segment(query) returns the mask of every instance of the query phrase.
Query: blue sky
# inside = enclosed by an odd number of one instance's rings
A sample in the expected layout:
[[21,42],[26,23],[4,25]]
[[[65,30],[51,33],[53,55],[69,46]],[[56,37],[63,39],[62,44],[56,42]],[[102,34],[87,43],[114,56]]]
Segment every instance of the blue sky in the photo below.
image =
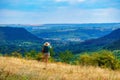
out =
[[42,24],[59,23],[69,23],[67,24],[74,23],[105,23],[120,22],[120,0],[0,0],[0,24]]

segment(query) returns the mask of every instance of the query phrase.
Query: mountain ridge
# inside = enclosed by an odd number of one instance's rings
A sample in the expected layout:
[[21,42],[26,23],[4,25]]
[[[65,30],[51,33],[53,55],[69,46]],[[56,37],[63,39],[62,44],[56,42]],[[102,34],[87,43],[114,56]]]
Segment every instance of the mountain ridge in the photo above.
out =
[[24,52],[32,50],[37,50],[37,51],[39,50],[40,52],[40,47],[44,40],[40,38],[36,37],[36,36],[29,32],[25,29],[23,28],[9,27],[0,27],[0,37],[1,35],[0,40],[0,53],[4,54],[5,53],[10,53],[16,51],[23,53]]
[[[117,29],[113,31],[109,34],[99,38],[95,39],[87,40],[84,42],[80,43],[80,46],[84,46],[84,48],[88,48],[89,50],[92,49],[90,50],[95,49],[100,48],[98,49],[104,48],[105,50],[104,46],[105,47],[114,43],[118,41],[119,43],[120,37],[120,28],[118,29]],[[114,44],[114,46],[115,46],[115,45]],[[107,49],[107,48],[106,47],[106,49]]]
[[9,40],[7,41],[11,40],[10,41],[18,40],[22,40],[25,41],[23,40],[31,41],[35,41],[33,40],[37,41],[41,40],[39,41],[43,40],[39,38],[34,35],[26,30],[27,29],[22,28],[8,27],[0,27],[0,36],[1,36],[0,40]]

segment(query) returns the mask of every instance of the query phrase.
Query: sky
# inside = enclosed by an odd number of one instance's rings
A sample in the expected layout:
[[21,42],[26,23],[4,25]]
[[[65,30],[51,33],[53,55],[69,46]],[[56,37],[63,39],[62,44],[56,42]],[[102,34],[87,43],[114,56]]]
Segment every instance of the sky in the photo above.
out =
[[120,22],[120,0],[0,0],[0,24],[58,24],[56,23],[61,24],[68,23],[66,24],[78,23],[76,24],[83,23],[116,23]]

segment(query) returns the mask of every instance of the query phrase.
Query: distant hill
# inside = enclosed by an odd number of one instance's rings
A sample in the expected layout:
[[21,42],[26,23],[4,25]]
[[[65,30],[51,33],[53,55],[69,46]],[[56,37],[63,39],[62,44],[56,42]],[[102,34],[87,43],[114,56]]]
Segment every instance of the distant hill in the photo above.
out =
[[120,29],[118,29],[111,32],[111,33],[100,38],[96,39],[88,40],[81,44],[88,44],[91,45],[89,44],[96,45],[104,45],[110,43],[111,43],[120,39]]
[[37,37],[26,30],[27,29],[22,28],[8,27],[0,27],[0,53],[4,53],[2,54],[6,53],[10,53],[16,51],[23,52],[33,50],[39,50],[40,52],[40,47],[42,43],[44,40],[40,38]]
[[[109,34],[100,38],[96,39],[88,40],[80,44],[80,47],[83,47],[84,49],[91,50],[97,50],[102,48],[109,45],[109,48],[111,44],[111,50],[114,43],[114,48],[117,43],[117,45],[120,44],[119,41],[120,43],[120,29],[117,29],[115,30]],[[116,47],[117,47],[117,46],[116,45]],[[106,48],[107,48],[108,47],[106,47]]]
[[[56,42],[51,41],[53,46],[54,44],[55,46],[54,48],[57,53],[62,51],[69,50],[73,52],[74,54],[78,54],[82,52],[90,51],[94,51],[104,49],[110,49],[111,50],[119,48],[120,50],[120,44],[119,46],[120,42],[119,44],[120,38],[120,28],[118,29],[117,29],[106,35],[102,37],[95,39],[85,40],[87,41],[81,42],[70,42],[64,43],[66,42],[61,43],[59,42],[58,44],[58,42],[54,43]],[[56,47],[56,43],[59,45],[57,46]]]
[[111,37],[109,35],[109,39],[110,37],[112,41],[112,43],[111,43],[104,47],[104,48],[112,50],[119,50],[120,48],[120,29],[116,29],[118,30],[113,31],[111,35],[110,33]]
[[48,24],[39,26],[28,27],[30,28],[26,27],[26,29],[40,38],[42,38],[48,40],[58,40],[64,42],[66,41],[67,42],[69,41],[76,42],[82,41],[81,42],[85,40],[91,39],[95,39],[103,36],[110,33],[111,32],[115,29],[119,27],[117,26],[120,24]]
[[[18,27],[19,28],[15,27],[0,27],[0,52],[4,53],[8,52],[8,53],[13,51],[17,51],[19,50],[23,52],[26,51],[35,49],[34,50],[40,51],[41,47],[43,43],[43,42],[47,41],[50,42],[53,47],[55,52],[58,53],[62,51],[69,50],[73,52],[74,53],[78,53],[86,51],[93,51],[103,49],[108,49],[112,50],[116,49],[120,49],[120,45],[119,47],[120,41],[120,29],[117,29],[113,31],[107,35],[104,36],[96,39],[92,39],[84,41],[85,42],[77,41],[76,42],[70,41],[62,41],[62,42],[59,40],[44,40],[39,37],[39,38],[34,35],[26,30],[26,29]],[[72,31],[68,31],[66,32],[72,33]],[[93,31],[92,31],[88,34],[92,34]],[[45,35],[42,32],[41,33],[41,35]],[[46,30],[44,31],[48,32],[50,31]],[[82,31],[83,30],[79,31],[76,34]],[[62,37],[65,37],[63,36],[62,35],[61,33],[61,36]],[[46,33],[46,35],[50,35],[48,34]],[[41,31],[43,30],[38,31],[40,32]],[[95,31],[94,35],[96,33]],[[78,35],[76,36],[81,36],[79,35]],[[55,33],[54,35],[56,35]],[[52,34],[51,36],[53,36]],[[36,29],[35,30],[36,32]],[[101,32],[102,34],[102,31]]]
[[39,38],[29,32],[23,28],[17,28],[13,27],[15,28],[11,27],[0,27],[0,40],[5,40],[10,41],[8,40],[13,41],[17,40],[28,41],[40,41],[43,40]]
[[120,49],[120,44],[119,46],[120,42],[120,29],[117,29],[113,31],[109,34],[100,38],[95,39],[87,40],[81,43],[78,43],[70,46],[74,46],[77,47],[73,50],[76,50],[72,52],[78,52],[89,51],[93,51],[103,49],[108,49],[112,50],[116,49]]
[[103,47],[106,49],[113,50],[120,50],[120,39],[112,43],[107,45],[108,46]]

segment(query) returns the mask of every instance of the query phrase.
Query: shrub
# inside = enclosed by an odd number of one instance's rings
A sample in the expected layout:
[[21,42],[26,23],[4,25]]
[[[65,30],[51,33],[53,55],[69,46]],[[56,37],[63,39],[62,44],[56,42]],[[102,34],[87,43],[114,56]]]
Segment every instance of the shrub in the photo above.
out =
[[111,51],[103,50],[101,51],[95,52],[92,54],[84,54],[80,56],[80,63],[83,65],[88,65],[99,66],[100,67],[114,69],[112,70],[119,69],[120,67],[120,61],[115,57]]
[[27,52],[24,54],[26,59],[35,59],[37,54],[38,53],[34,50],[29,51],[31,52]]
[[73,53],[67,50],[68,51],[62,52],[61,53],[60,52],[59,57],[62,62],[69,63],[72,61],[74,56],[73,57]]
[[50,56],[49,58],[49,62],[55,62],[55,58],[54,58]]
[[53,48],[51,48],[50,51],[50,56],[54,58],[55,57],[55,53]]
[[35,59],[38,61],[41,61],[43,57],[43,54],[41,53],[39,53],[37,54]]
[[22,58],[22,57],[21,53],[19,53],[15,51],[16,52],[13,52],[9,55],[15,57]]
[[88,54],[86,53],[80,56],[80,61],[79,62],[83,65],[87,65],[85,66],[89,65],[93,65],[94,61],[93,63],[93,57],[92,57]]
[[2,52],[1,54],[0,52],[0,56],[3,56]]
[[120,50],[114,50],[113,53],[116,57],[117,58],[120,60]]

